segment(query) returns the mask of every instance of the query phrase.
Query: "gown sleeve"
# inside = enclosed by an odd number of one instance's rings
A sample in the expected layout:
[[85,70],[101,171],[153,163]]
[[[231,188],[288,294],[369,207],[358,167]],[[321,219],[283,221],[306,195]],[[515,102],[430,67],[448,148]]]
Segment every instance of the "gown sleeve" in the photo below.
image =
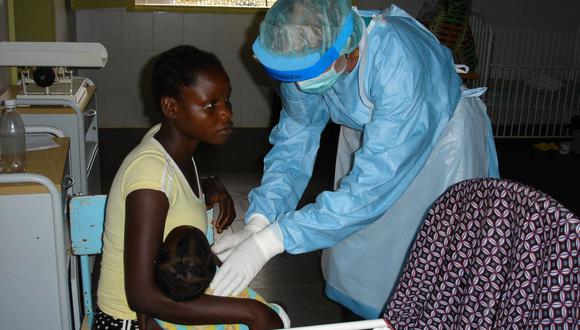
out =
[[279,122],[274,128],[270,136],[269,141],[273,146],[264,159],[264,172],[260,186],[252,190],[249,195],[249,207],[245,217],[246,219],[255,212],[264,215],[271,223],[280,215],[295,209],[310,179],[320,142],[320,137],[329,120],[329,112],[320,95],[308,94],[299,91],[294,83],[283,83],[281,86],[282,106]]

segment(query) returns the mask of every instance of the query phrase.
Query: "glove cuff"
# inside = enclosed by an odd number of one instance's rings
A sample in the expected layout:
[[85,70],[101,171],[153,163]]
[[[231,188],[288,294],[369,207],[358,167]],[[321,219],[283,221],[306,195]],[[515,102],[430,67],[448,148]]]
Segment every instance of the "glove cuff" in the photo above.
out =
[[253,213],[248,219],[246,226],[243,228],[245,229],[252,232],[252,233],[256,233],[267,227],[270,224],[267,218],[263,215],[259,213]]
[[269,302],[268,304],[269,304],[272,309],[276,311],[276,312],[280,318],[282,320],[284,329],[290,328],[291,326],[291,322],[285,310],[279,305],[278,304]]
[[283,245],[284,239],[281,230],[277,222],[275,222],[256,234],[256,242],[259,248],[268,260],[277,255],[285,251],[284,244]]

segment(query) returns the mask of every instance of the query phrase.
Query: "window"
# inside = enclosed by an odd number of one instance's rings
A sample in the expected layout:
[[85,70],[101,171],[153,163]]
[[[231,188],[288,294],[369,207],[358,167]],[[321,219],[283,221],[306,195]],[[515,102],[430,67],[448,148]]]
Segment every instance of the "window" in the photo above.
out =
[[192,7],[218,7],[241,8],[270,8],[277,0],[135,0],[135,6],[169,6]]

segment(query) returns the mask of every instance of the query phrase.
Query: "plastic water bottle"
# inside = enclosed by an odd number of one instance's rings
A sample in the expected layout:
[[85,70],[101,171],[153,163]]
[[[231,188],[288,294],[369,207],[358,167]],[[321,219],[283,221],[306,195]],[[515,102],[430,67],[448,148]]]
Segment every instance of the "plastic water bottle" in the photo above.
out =
[[25,128],[22,120],[16,109],[16,101],[12,99],[10,100],[5,100],[5,110],[0,120],[0,173],[16,173],[25,172],[27,167],[26,156]]

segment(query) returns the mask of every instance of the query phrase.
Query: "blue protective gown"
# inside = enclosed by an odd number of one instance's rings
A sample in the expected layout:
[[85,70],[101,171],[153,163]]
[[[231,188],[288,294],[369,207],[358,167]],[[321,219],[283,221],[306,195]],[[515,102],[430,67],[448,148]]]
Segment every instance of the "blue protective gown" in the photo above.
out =
[[[360,315],[369,318],[378,316],[393,287],[415,233],[431,203],[449,186],[464,178],[480,176],[497,176],[497,161],[488,119],[478,97],[463,103],[460,78],[455,71],[451,52],[418,22],[394,5],[374,19],[369,26],[359,62],[353,72],[342,75],[332,89],[322,94],[309,94],[301,92],[294,83],[281,83],[282,110],[279,122],[270,135],[270,143],[274,145],[264,160],[264,173],[261,185],[249,193],[250,204],[245,218],[254,213],[262,214],[271,221],[277,221],[284,237],[284,248],[291,253],[301,253],[336,246],[323,256],[323,268],[327,282],[327,294]],[[337,159],[346,159],[346,171],[341,174],[335,190],[321,193],[314,202],[296,211],[296,206],[310,179],[322,132],[330,120],[349,130],[353,139],[340,139],[339,144],[351,146],[338,151]],[[412,185],[419,187],[416,192],[423,195],[417,203],[411,197],[401,205],[401,197]],[[457,108],[475,108],[475,117],[465,109],[454,129],[448,125]],[[470,150],[460,141],[477,141],[478,150]],[[422,171],[434,175],[418,181]],[[476,130],[457,130],[467,124],[472,125]],[[385,218],[391,209],[399,210],[391,217]],[[373,231],[362,230],[373,224]],[[471,139],[474,131],[482,133]],[[373,245],[365,246],[370,240],[371,235]],[[440,139],[445,131],[445,142]],[[437,152],[436,146],[446,153]]]

